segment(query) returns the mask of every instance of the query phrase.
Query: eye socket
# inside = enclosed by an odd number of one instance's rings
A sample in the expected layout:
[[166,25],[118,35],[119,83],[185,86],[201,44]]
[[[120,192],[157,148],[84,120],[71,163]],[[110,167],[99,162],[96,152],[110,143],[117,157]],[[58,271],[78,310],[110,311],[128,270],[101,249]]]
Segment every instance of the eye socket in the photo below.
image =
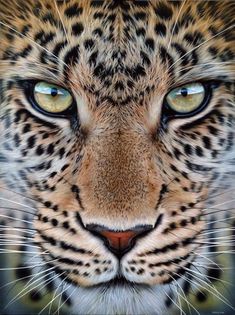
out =
[[198,112],[199,109],[205,104],[205,100],[208,100],[207,94],[208,95],[207,90],[203,84],[199,82],[195,82],[197,83],[192,83],[181,86],[172,90],[167,94],[165,99],[165,103],[169,109],[180,116],[184,116],[184,115],[188,116],[188,114],[193,114],[194,112]]
[[42,110],[52,114],[59,114],[69,109],[73,102],[73,98],[71,94],[65,89],[56,85],[45,82],[39,82],[34,85],[33,93],[33,97],[38,107]]

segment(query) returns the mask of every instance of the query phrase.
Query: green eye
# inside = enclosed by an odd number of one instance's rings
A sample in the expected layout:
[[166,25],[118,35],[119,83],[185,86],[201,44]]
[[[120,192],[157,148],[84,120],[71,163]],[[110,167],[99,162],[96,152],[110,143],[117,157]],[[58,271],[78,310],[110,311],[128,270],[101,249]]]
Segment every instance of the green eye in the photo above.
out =
[[70,93],[66,90],[58,86],[44,82],[38,82],[34,87],[34,98],[40,108],[50,113],[54,113],[54,114],[63,112],[69,108],[73,102],[73,99]]
[[200,83],[190,83],[192,84],[187,84],[178,88],[176,88],[169,92],[166,97],[166,101],[169,107],[174,111],[178,113],[185,114],[191,113],[192,112],[198,109],[202,104],[205,98],[206,93],[204,85]]

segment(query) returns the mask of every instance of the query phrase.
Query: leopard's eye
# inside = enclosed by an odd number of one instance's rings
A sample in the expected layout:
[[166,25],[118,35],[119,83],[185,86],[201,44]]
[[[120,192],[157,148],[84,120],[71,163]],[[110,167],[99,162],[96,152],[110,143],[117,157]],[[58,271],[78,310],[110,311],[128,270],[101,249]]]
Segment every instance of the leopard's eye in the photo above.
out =
[[34,87],[34,98],[37,104],[40,108],[41,109],[49,113],[55,114],[63,112],[66,110],[71,106],[73,102],[73,98],[72,96],[67,90],[60,87],[59,86],[44,82],[38,82]]
[[174,89],[169,92],[166,97],[166,102],[169,108],[175,112],[181,114],[188,114],[193,112],[200,108],[204,101],[206,94],[205,88],[203,84],[196,82],[198,83],[193,83],[184,85],[180,87]]

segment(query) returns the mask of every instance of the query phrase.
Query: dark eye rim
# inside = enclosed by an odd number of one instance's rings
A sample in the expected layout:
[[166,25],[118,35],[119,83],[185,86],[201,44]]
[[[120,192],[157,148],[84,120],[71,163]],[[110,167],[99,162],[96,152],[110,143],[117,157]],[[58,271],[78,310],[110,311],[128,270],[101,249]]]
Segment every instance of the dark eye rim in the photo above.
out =
[[39,104],[37,102],[34,96],[34,89],[36,85],[37,84],[41,82],[45,82],[48,84],[55,85],[62,88],[67,90],[67,89],[57,84],[46,81],[40,80],[27,80],[22,82],[22,86],[26,97],[29,102],[33,108],[34,109],[38,112],[44,115],[55,118],[71,119],[73,117],[77,116],[77,108],[75,99],[72,93],[68,90],[72,97],[72,102],[68,109],[58,113],[52,113],[45,110],[41,108]]
[[[169,91],[165,96],[163,102],[161,118],[162,123],[165,124],[171,120],[176,119],[181,119],[193,117],[203,111],[207,106],[213,94],[213,89],[217,88],[221,82],[217,81],[208,81],[204,82],[200,81],[196,81],[194,82],[189,82],[174,88]],[[204,98],[199,106],[194,110],[188,113],[180,113],[171,108],[167,101],[167,96],[170,92],[176,88],[178,88],[191,84],[195,84],[198,83],[202,84],[205,90],[205,94]]]

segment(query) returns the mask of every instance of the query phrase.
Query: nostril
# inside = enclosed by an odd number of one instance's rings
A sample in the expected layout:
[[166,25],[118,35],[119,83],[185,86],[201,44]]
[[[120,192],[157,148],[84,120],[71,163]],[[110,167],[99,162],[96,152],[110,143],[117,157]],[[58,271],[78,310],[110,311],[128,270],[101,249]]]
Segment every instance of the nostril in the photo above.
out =
[[101,237],[104,241],[107,247],[114,253],[119,256],[121,256],[128,251],[134,246],[135,242],[136,239],[140,237],[145,235],[153,229],[153,226],[149,225],[139,226],[137,226],[131,229],[123,231],[117,231],[111,230],[102,226],[91,224],[90,224],[85,227],[90,231],[90,232],[97,236]]

